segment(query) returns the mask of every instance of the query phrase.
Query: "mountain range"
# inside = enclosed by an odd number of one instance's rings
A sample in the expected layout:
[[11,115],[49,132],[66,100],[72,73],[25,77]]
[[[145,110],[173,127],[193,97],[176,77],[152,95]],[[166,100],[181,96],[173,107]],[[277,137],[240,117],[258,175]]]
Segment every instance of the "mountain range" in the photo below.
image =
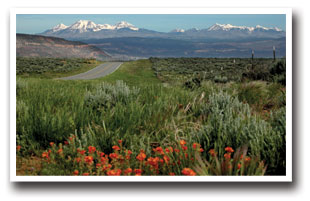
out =
[[233,40],[277,38],[285,37],[285,32],[277,27],[269,28],[258,25],[254,27],[240,26],[236,26],[229,24],[215,24],[210,27],[203,29],[198,29],[194,28],[186,30],[177,28],[169,32],[161,32],[137,27],[127,22],[122,21],[114,25],[106,24],[97,24],[88,20],[80,20],[70,25],[60,24],[39,34],[39,35],[52,36],[70,39],[93,39],[129,37],[167,38],[171,39],[190,40]]
[[61,23],[37,35],[31,35],[17,34],[17,56],[24,56],[65,57],[94,57],[101,60],[113,59],[136,59],[152,57],[238,57],[242,58],[246,57],[250,57],[253,49],[255,52],[255,57],[273,57],[273,47],[276,47],[276,57],[284,57],[286,54],[286,32],[276,27],[269,28],[258,25],[254,27],[241,26],[237,26],[229,24],[216,24],[204,29],[198,29],[194,28],[185,30],[178,28],[174,29],[169,32],[160,32],[137,27],[127,22],[122,21],[113,25],[107,24],[97,24],[88,20],[80,20],[68,26]]

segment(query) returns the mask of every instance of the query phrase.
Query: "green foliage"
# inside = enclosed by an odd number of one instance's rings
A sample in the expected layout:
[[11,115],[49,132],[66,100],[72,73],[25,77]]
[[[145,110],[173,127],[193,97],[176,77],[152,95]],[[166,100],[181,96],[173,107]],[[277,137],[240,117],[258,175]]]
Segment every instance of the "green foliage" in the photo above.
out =
[[[261,79],[265,80],[268,76],[269,72],[269,69],[273,62],[273,59],[255,59],[253,62],[253,66],[251,59],[231,58],[149,58],[152,63],[152,67],[157,77],[163,81],[167,81],[172,83],[178,80],[178,79],[187,80],[194,77],[197,73],[204,80],[212,80],[221,82],[222,81],[225,83],[229,81],[240,81],[243,77],[247,77],[254,80]],[[253,69],[250,72],[249,69]]]
[[95,92],[93,93],[89,91],[86,94],[84,99],[85,101],[85,105],[93,109],[100,110],[103,108],[108,109],[106,108],[112,107],[119,103],[126,104],[132,100],[137,96],[139,92],[138,88],[134,87],[130,89],[123,81],[122,81],[117,80],[115,85],[114,85],[107,83],[102,83],[96,87]]
[[245,146],[239,149],[234,153],[232,158],[230,152],[226,152],[224,156],[219,154],[219,157],[215,151],[216,150],[212,150],[208,153],[212,156],[208,158],[210,160],[203,159],[198,154],[196,158],[198,162],[194,169],[200,175],[215,175],[219,176],[223,175],[238,176],[262,176],[265,174],[267,167],[264,163],[264,161],[260,161],[260,158],[256,156],[251,157],[247,156],[247,147]]
[[223,76],[215,76],[214,78],[214,82],[217,83],[227,83],[228,80],[226,76],[221,77]]
[[29,57],[16,57],[16,74],[22,76],[26,77],[28,76],[37,77],[52,78],[56,77],[67,76],[84,72],[100,64],[100,62],[93,59],[71,58],[43,58],[37,57],[33,58]]
[[[176,59],[176,66],[174,70],[164,68],[160,71],[152,71],[152,64],[148,59],[125,63],[115,72],[103,78],[88,81],[84,80],[72,81],[26,78],[17,79],[17,143],[22,146],[22,153],[26,155],[32,154],[34,150],[46,149],[51,141],[57,143],[62,142],[73,133],[82,142],[81,147],[95,146],[102,151],[108,153],[112,152],[112,147],[119,139],[123,139],[123,144],[135,154],[139,153],[140,149],[144,149],[147,156],[152,156],[154,143],[160,146],[170,146],[177,145],[179,140],[183,139],[190,143],[197,142],[201,144],[205,150],[216,148],[221,157],[225,146],[240,147],[247,144],[249,148],[248,154],[259,157],[268,167],[267,174],[285,174],[285,113],[285,88],[281,84],[260,81],[245,83],[231,82],[231,80],[240,80],[235,72],[230,75],[230,67],[223,67],[223,63],[228,63],[231,67],[246,64],[245,60],[237,59],[235,64],[228,59],[194,59],[197,63],[198,73],[174,73],[179,67],[179,63],[184,62],[184,66],[190,66],[190,60],[184,59]],[[189,90],[183,86],[185,80],[192,80],[196,78],[201,80],[200,87],[196,87]],[[229,82],[218,84],[213,81],[215,76],[227,76]],[[215,65],[206,72],[198,70],[201,61],[206,66]],[[168,61],[172,63],[174,59],[159,59],[155,62]],[[266,110],[268,114],[266,118],[259,113]],[[207,155],[203,154],[203,158],[209,159]],[[68,166],[59,166],[60,170]],[[222,60],[222,65],[216,62]],[[193,71],[190,67],[186,71]],[[162,83],[167,78],[168,82]],[[65,171],[59,174],[67,174]],[[260,63],[269,61],[268,59]]]
[[206,120],[201,129],[193,134],[198,137],[199,141],[204,147],[206,149],[214,148],[220,155],[223,155],[223,147],[229,146],[232,147],[240,147],[248,143],[250,153],[257,156],[261,156],[266,162],[271,169],[275,168],[278,164],[283,162],[280,156],[285,144],[285,140],[280,133],[274,131],[271,125],[257,116],[251,114],[251,110],[248,104],[241,103],[238,99],[231,96],[226,93],[221,92],[210,95],[206,104],[201,107],[201,115],[203,115]]

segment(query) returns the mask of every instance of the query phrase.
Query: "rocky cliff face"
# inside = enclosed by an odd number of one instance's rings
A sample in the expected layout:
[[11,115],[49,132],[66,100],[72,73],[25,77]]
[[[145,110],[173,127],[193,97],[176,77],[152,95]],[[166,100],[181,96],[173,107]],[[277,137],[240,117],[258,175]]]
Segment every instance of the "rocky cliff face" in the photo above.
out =
[[16,36],[16,52],[17,56],[24,57],[40,57],[63,58],[95,58],[99,60],[105,60],[111,57],[108,54],[96,47],[91,45],[76,41],[68,41],[64,39],[53,37],[49,37],[36,35],[18,34]]

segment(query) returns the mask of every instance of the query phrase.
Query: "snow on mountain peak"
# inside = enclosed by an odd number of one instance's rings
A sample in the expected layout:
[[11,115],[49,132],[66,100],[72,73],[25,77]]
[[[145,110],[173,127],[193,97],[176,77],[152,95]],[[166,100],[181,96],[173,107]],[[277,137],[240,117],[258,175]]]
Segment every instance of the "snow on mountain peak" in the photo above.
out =
[[81,33],[83,32],[92,31],[96,32],[102,30],[113,30],[117,29],[128,28],[136,31],[140,29],[136,27],[128,22],[122,21],[114,25],[106,24],[96,24],[93,22],[89,20],[79,20],[69,26],[63,25],[65,24],[60,24],[52,28],[53,33],[54,32],[57,32],[64,29],[73,30],[77,30]]
[[229,24],[221,24],[217,23],[208,28],[209,31],[216,31],[221,30],[228,31],[232,29],[246,30],[250,32],[251,32],[258,29],[269,30],[282,31],[282,30],[276,27],[274,28],[267,28],[260,25],[258,25],[254,27],[240,26],[236,26]]
[[182,33],[186,31],[183,29],[175,29],[170,32],[175,32]]
[[61,23],[62,24],[59,24],[52,28],[53,32],[59,31],[67,28],[68,26],[65,25]]
[[122,21],[114,25],[115,29],[130,28],[128,29],[134,30],[138,30],[140,29],[131,24],[125,21]]

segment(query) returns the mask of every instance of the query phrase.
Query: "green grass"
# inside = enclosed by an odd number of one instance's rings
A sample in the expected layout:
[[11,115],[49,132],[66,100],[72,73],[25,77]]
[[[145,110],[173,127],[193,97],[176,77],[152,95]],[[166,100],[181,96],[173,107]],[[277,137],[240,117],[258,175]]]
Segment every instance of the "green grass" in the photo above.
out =
[[[276,112],[285,109],[285,88],[279,84],[259,81],[242,83],[238,82],[216,83],[210,80],[204,80],[199,88],[189,89],[185,87],[180,83],[167,84],[158,79],[154,72],[152,64],[149,60],[141,60],[137,61],[126,62],[115,72],[103,78],[92,80],[73,80],[69,81],[37,78],[18,78],[17,83],[17,142],[23,147],[22,152],[26,157],[48,147],[50,142],[60,143],[75,133],[86,142],[85,147],[89,145],[96,146],[106,153],[112,153],[112,145],[116,144],[118,139],[122,139],[125,146],[132,150],[134,154],[138,154],[140,149],[144,149],[149,156],[152,152],[151,144],[158,143],[162,146],[175,145],[181,139],[185,139],[188,143],[199,142],[206,151],[213,148],[221,150],[226,146],[240,147],[246,144],[249,145],[249,153],[261,154],[262,159],[271,164],[267,170],[267,174],[276,174],[285,170],[285,151],[283,147],[285,143],[285,129],[282,121],[277,123],[276,119],[285,117],[285,112]],[[272,106],[266,109],[268,113],[274,113],[265,118],[261,113],[265,105]],[[117,80],[121,80],[129,86],[115,84]],[[130,92],[135,87],[139,91],[130,96]],[[103,104],[99,101],[108,102],[113,99],[113,104]],[[103,84],[108,90],[99,89]],[[128,100],[124,99],[128,95]]]
[[162,83],[157,78],[154,73],[152,69],[152,63],[148,60],[137,60],[139,61],[127,62],[123,63],[119,69],[113,73],[103,78],[100,78],[101,81],[111,82],[115,82],[117,80],[122,80],[130,86],[149,85]]

